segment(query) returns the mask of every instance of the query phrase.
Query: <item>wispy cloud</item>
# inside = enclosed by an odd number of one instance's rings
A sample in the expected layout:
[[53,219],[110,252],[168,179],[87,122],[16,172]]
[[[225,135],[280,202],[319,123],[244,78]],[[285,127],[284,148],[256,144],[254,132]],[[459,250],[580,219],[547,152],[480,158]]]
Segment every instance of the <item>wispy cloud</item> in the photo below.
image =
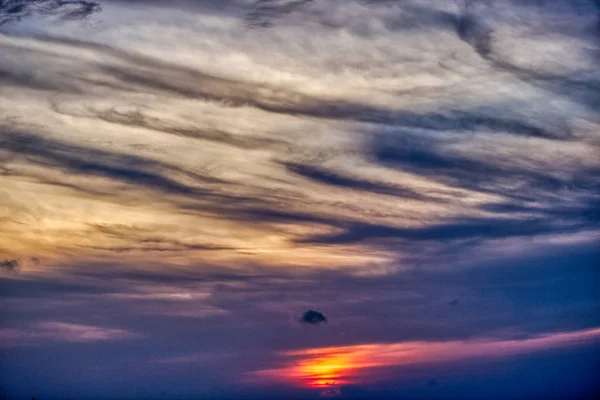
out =
[[4,345],[15,346],[36,343],[42,343],[50,341],[75,342],[85,342],[108,341],[138,338],[140,334],[120,329],[109,328],[97,326],[68,323],[52,321],[38,323],[28,328],[6,328],[0,329],[0,336],[3,340]]

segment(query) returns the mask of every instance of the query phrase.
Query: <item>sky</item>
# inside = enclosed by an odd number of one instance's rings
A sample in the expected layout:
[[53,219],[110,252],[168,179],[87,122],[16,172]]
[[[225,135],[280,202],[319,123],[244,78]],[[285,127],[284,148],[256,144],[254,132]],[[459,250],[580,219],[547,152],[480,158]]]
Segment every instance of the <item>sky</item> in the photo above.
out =
[[0,399],[342,399],[591,399],[600,393],[600,6],[599,0],[0,0]]

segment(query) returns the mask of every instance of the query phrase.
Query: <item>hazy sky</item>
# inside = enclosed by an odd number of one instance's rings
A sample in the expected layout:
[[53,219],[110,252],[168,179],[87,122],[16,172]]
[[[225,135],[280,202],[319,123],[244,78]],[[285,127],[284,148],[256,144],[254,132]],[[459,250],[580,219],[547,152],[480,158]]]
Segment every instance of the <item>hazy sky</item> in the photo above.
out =
[[249,399],[311,398],[510,399],[592,398],[600,384],[600,4],[597,0],[157,0],[0,0],[0,399]]

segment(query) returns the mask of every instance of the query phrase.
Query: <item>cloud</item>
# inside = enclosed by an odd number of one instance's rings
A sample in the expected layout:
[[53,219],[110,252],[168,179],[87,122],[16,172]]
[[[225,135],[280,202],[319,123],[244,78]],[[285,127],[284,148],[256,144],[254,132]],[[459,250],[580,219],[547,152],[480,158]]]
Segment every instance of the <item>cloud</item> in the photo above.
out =
[[0,4],[0,26],[12,22],[17,22],[37,14],[42,15],[53,15],[65,20],[79,20],[84,19],[92,14],[101,10],[100,4],[94,1],[74,0],[3,0]]
[[0,329],[0,336],[7,345],[18,345],[32,343],[38,343],[52,341],[82,343],[86,342],[109,341],[129,339],[140,337],[140,335],[136,333],[120,329],[108,328],[89,325],[77,324],[54,321],[47,321],[38,323],[29,328],[4,328]]
[[296,164],[288,163],[285,166],[290,172],[322,184],[340,187],[356,191],[364,191],[399,197],[404,197],[418,199],[422,199],[425,197],[412,190],[383,183],[379,183],[343,175],[335,172],[327,170],[321,167],[312,166],[307,164]]
[[313,325],[317,325],[322,323],[326,323],[327,319],[325,315],[318,311],[312,310],[307,310],[307,311],[303,313],[301,319],[300,317],[300,322]]
[[[8,133],[0,143],[6,149],[17,155],[28,157],[32,161],[46,166],[64,169],[70,173],[106,177],[127,183],[131,183],[177,194],[186,194],[201,193],[201,189],[194,189],[162,175],[156,168],[161,168],[155,163],[147,162],[141,158],[84,148],[50,140],[34,135],[26,133]],[[190,176],[187,172],[183,174]]]
[[[205,257],[231,266],[241,262],[329,268],[363,267],[363,271],[389,271],[427,257],[433,246],[456,254],[507,240],[548,240],[552,237],[584,235],[595,229],[599,168],[592,133],[597,125],[587,106],[558,91],[558,85],[575,92],[596,79],[588,57],[577,46],[591,43],[588,31],[548,25],[544,16],[556,16],[560,7],[490,3],[459,6],[436,2],[313,2],[296,6],[286,15],[295,23],[277,23],[270,31],[247,30],[242,20],[247,9],[286,10],[291,2],[179,2],[173,6],[161,5],[165,20],[128,2],[107,2],[102,14],[108,30],[88,30],[70,25],[42,25],[35,37],[10,25],[0,43],[7,56],[0,63],[3,97],[18,99],[19,106],[3,102],[8,116],[3,122],[3,171],[13,194],[27,186],[27,195],[2,198],[7,208],[20,211],[8,222],[11,232],[1,239],[24,255],[41,246],[40,256],[58,255],[56,239],[73,254],[144,259],[144,253],[159,252],[176,263],[194,253],[190,265]],[[531,40],[543,40],[532,31],[521,32],[513,47],[504,45],[525,17],[532,19],[535,29],[552,31],[565,62],[538,62],[546,53],[528,51],[534,64],[521,63],[521,51],[534,49]],[[483,32],[490,40],[491,52],[484,58],[473,49]],[[563,11],[586,27],[596,22],[566,6]],[[43,224],[31,236],[23,220]],[[37,207],[35,199],[50,196],[57,200]],[[169,52],[174,41],[180,46],[176,54]],[[110,229],[96,230],[97,220]],[[402,40],[402,50],[389,43]],[[108,36],[118,31],[118,42]]]
[[299,10],[313,2],[315,0],[256,0],[253,6],[253,10],[247,13],[245,19],[250,26],[259,27],[269,27],[273,25],[273,20],[286,14]]
[[[123,183],[164,201],[168,199],[175,208],[193,214],[207,214],[243,225],[258,224],[270,231],[273,224],[285,224],[295,234],[281,242],[309,245],[346,245],[385,240],[434,240],[453,241],[473,237],[478,239],[510,237],[580,231],[590,227],[587,217],[595,215],[594,180],[598,167],[567,125],[550,124],[543,118],[523,116],[498,103],[475,107],[458,104],[442,110],[419,111],[404,107],[369,104],[368,99],[330,99],[309,95],[268,82],[258,83],[223,77],[199,69],[163,62],[118,48],[74,39],[37,38],[50,49],[62,49],[95,72],[93,80],[77,71],[70,77],[13,79],[13,84],[60,92],[69,96],[51,96],[52,111],[76,121],[94,121],[108,130],[125,129],[132,134],[145,131],[166,145],[160,146],[143,143],[118,144],[123,138],[114,137],[103,147],[66,140],[60,135],[48,135],[40,130],[11,125],[4,145],[12,160],[45,169],[43,175],[17,176],[38,179],[40,183],[93,195],[135,195],[137,190],[122,193],[113,189]],[[373,131],[363,143],[360,135],[345,135],[352,139],[348,148],[320,149],[325,143],[294,143],[294,136],[264,134],[222,125],[231,120],[259,121],[310,122],[306,129],[320,129],[323,120],[357,124],[356,129]],[[234,113],[206,126],[204,121],[154,109],[150,103],[132,107],[125,95],[132,92],[163,96],[178,102],[193,99],[213,109],[210,113]],[[84,245],[88,250],[126,252],[147,251],[152,246],[118,242],[114,236],[110,245]],[[206,144],[217,151],[200,168],[176,153],[197,147],[205,152]],[[552,166],[547,161],[547,151],[557,142],[564,143],[570,166]],[[235,162],[238,150],[264,155],[262,172]],[[179,238],[167,236],[155,250],[185,251],[191,248]],[[110,95],[105,102],[88,102],[86,93],[96,87],[104,87]],[[198,249],[240,249],[239,242],[192,244]],[[9,47],[22,47],[34,57],[47,57],[48,50],[41,53],[29,44],[13,40]],[[74,176],[102,178],[110,187],[75,182]],[[101,61],[92,63],[78,58],[81,51],[96,54]],[[501,155],[482,152],[491,144],[514,154]],[[299,188],[311,185],[319,190],[307,191],[308,199],[297,201]],[[242,169],[249,179],[233,179],[226,171]],[[340,141],[335,132],[324,131],[323,138]],[[524,155],[520,145],[532,144],[532,151]],[[462,198],[471,200],[470,215]],[[317,224],[319,233],[305,234]],[[50,171],[60,172],[64,177],[49,176]],[[505,162],[519,157],[523,163]],[[412,200],[399,205],[397,199]],[[582,165],[574,164],[579,154]],[[328,198],[316,194],[321,190]]]
[[21,263],[20,259],[11,259],[9,260],[5,260],[1,262],[0,263],[0,270],[8,272],[15,272],[20,268],[21,264]]

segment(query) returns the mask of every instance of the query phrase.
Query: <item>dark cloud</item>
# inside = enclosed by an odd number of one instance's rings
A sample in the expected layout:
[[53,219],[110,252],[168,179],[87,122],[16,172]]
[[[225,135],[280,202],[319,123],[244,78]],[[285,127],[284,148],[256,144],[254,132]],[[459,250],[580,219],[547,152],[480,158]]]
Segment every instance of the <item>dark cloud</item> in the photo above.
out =
[[587,221],[574,221],[567,225],[562,221],[553,221],[545,219],[514,219],[510,220],[475,218],[470,219],[455,219],[439,225],[415,228],[407,228],[397,227],[381,224],[355,223],[347,223],[345,229],[341,233],[319,235],[300,239],[299,242],[327,244],[355,243],[380,238],[393,238],[414,241],[437,241],[442,242],[446,241],[470,239],[492,239],[533,236],[542,234],[559,233],[572,233],[591,228],[595,225]]
[[300,317],[300,322],[313,325],[317,325],[321,323],[326,323],[327,319],[325,315],[318,311],[317,311],[310,309],[303,313],[301,319]]
[[457,31],[458,35],[462,40],[471,45],[478,54],[483,58],[487,58],[492,50],[491,29],[483,24],[477,17],[468,11],[466,11],[457,19]]
[[1,271],[10,272],[15,272],[19,269],[21,265],[21,261],[17,258],[18,259],[3,260],[5,261],[0,262],[0,269]]
[[94,1],[74,0],[0,0],[0,26],[12,22],[16,22],[34,15],[49,15],[58,16],[63,19],[72,20],[84,19],[94,13],[101,11],[100,3]]
[[315,0],[256,0],[252,6],[250,11],[246,14],[245,19],[249,26],[258,27],[269,27],[274,25],[274,20],[288,14],[303,8],[313,2]]
[[99,176],[108,177],[114,180],[175,194],[194,195],[200,196],[208,194],[203,188],[186,185],[166,176],[163,171],[180,174],[188,178],[196,179],[198,183],[217,183],[215,179],[204,177],[164,164],[135,156],[121,154],[74,145],[23,132],[15,132],[5,127],[7,132],[0,141],[0,145],[14,156],[22,156],[27,157],[29,161],[42,166],[58,168],[79,175]]
[[304,164],[292,163],[284,163],[285,168],[293,173],[309,179],[326,185],[330,185],[345,188],[349,190],[353,190],[366,191],[386,195],[416,199],[424,199],[425,197],[412,190],[407,188],[397,187],[382,183],[372,182],[367,180],[346,176],[324,168]]
[[[453,187],[473,190],[483,193],[498,194],[512,200],[508,203],[482,204],[482,209],[506,214],[520,212],[528,212],[536,214],[550,221],[559,217],[577,222],[583,220],[592,221],[589,217],[597,214],[597,194],[600,189],[599,170],[595,167],[581,167],[569,172],[550,166],[546,169],[532,168],[516,163],[491,163],[486,159],[472,157],[468,154],[453,154],[443,150],[441,143],[432,138],[423,139],[409,133],[403,134],[393,134],[380,135],[373,142],[373,157],[383,165],[419,174]],[[559,200],[567,196],[570,200],[568,205]],[[545,206],[541,207],[539,202],[542,198],[546,199]],[[512,188],[506,187],[509,182]]]

